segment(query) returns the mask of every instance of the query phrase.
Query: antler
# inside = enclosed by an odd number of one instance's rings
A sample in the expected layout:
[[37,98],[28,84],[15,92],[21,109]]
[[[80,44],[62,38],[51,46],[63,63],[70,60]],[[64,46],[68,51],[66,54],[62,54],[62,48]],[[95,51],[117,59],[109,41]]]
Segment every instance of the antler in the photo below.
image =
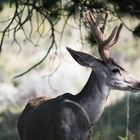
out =
[[90,11],[88,11],[85,13],[85,17],[90,26],[91,29],[96,41],[99,45],[98,47],[99,53],[102,59],[105,63],[109,63],[111,59],[110,60],[110,56],[109,49],[115,44],[116,44],[119,38],[120,32],[122,28],[123,24],[121,23],[118,28],[118,26],[115,27],[110,35],[107,39],[104,39],[104,36],[106,29],[108,21],[108,11],[106,14],[103,25],[100,29],[99,24],[100,17],[99,16],[95,17]]

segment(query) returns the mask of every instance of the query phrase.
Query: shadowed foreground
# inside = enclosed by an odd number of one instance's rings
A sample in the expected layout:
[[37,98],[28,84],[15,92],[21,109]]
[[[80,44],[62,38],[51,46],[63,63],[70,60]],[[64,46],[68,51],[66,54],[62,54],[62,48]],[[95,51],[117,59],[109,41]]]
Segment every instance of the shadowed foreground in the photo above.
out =
[[[125,137],[126,125],[126,98],[123,98],[123,99],[112,106],[106,108],[104,113],[100,120],[97,124],[94,130],[95,135],[94,136],[94,140],[110,140],[108,139],[114,140],[118,140],[118,136],[120,136]],[[16,128],[17,122],[19,115],[18,113],[13,113],[9,110],[7,110],[5,111],[0,113],[0,140],[19,140],[19,139]],[[129,129],[131,137],[131,139],[129,140],[139,140],[140,138],[140,118],[139,120],[140,112],[140,96],[136,97],[134,96],[130,96],[130,116]]]

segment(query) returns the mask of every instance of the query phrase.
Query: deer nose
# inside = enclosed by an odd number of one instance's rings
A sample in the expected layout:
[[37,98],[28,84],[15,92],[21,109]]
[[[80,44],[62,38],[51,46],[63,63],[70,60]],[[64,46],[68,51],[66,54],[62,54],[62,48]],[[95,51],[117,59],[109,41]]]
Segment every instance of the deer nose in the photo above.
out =
[[135,82],[133,85],[133,89],[137,91],[137,92],[140,91],[140,82]]
[[137,85],[135,86],[140,88],[140,82],[137,82],[136,84]]

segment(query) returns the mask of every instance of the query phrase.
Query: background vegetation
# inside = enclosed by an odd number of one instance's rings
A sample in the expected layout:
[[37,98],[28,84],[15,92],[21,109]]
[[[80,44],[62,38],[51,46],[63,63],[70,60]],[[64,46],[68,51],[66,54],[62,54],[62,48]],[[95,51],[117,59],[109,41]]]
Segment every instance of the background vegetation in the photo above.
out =
[[[1,36],[0,45],[1,56],[0,61],[0,140],[19,140],[16,128],[18,117],[27,101],[32,98],[38,96],[45,95],[50,97],[54,97],[65,92],[77,93],[82,88],[86,81],[90,72],[89,70],[81,67],[78,64],[74,63],[72,58],[68,54],[65,49],[66,45],[77,50],[82,50],[97,55],[97,48],[94,40],[88,27],[83,19],[83,12],[88,9],[93,11],[93,13],[100,14],[109,11],[110,13],[110,19],[108,31],[109,33],[114,26],[119,24],[122,21],[124,25],[118,44],[111,50],[112,55],[117,61],[134,75],[140,79],[140,61],[139,57],[140,51],[140,20],[139,22],[140,14],[140,1],[138,0],[129,1],[125,0],[121,1],[115,0],[39,0],[0,0],[0,38]],[[128,133],[130,140],[140,140],[140,98],[139,93],[130,96],[130,100],[128,101],[125,93],[112,92],[108,100],[107,108],[99,122],[95,128],[94,140],[117,140],[123,138],[125,139],[127,135],[127,126],[129,121]],[[129,118],[127,118],[128,112],[129,110]],[[13,79],[14,76],[19,78]]]

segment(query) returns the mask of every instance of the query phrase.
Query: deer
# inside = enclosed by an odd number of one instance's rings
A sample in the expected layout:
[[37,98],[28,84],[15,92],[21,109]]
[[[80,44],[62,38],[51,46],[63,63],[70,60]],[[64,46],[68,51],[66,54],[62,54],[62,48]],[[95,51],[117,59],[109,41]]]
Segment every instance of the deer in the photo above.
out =
[[100,118],[103,112],[109,95],[111,90],[120,90],[125,91],[136,92],[140,91],[140,81],[136,80],[123,68],[118,64],[115,61],[110,55],[110,48],[117,43],[119,38],[122,27],[122,23],[114,28],[111,33],[109,37],[105,40],[105,32],[107,27],[108,21],[108,13],[105,14],[103,25],[100,28],[100,16],[96,16],[89,11],[85,12],[85,17],[86,21],[89,26],[98,45],[98,51],[101,58],[82,52],[71,49],[67,47],[67,49],[70,54],[76,62],[83,66],[91,68],[91,73],[87,82],[80,92],[77,94],[65,93],[49,100],[47,97],[41,97],[35,98],[29,101],[26,106],[19,118],[17,128],[18,126],[18,132],[21,140],[92,140],[93,131],[96,124]]

